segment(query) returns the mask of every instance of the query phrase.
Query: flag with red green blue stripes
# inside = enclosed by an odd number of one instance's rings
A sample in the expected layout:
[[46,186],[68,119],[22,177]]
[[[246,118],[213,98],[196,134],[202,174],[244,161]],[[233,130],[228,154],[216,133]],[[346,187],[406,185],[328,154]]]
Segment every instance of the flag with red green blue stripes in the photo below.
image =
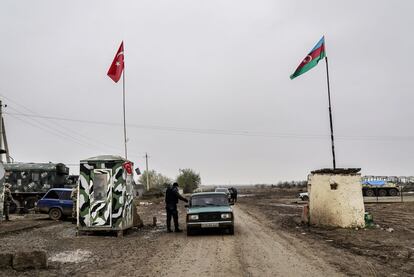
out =
[[305,73],[317,65],[319,61],[325,57],[326,55],[325,48],[325,44],[324,37],[322,37],[319,41],[314,47],[302,61],[299,65],[295,71],[290,77],[290,79],[293,79]]

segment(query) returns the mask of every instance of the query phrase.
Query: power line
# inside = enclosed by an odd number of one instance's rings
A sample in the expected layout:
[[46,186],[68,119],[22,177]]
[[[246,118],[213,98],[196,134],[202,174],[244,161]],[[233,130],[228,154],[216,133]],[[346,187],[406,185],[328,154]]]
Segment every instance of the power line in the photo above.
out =
[[[25,106],[13,100],[8,97],[1,95],[3,97],[30,112],[35,114],[32,115],[34,116],[28,117],[32,120],[38,123],[38,128],[44,127],[43,130],[47,129],[51,130],[55,136],[57,132],[65,137],[59,136],[62,138],[68,139],[74,141],[79,144],[86,145],[93,148],[98,149],[101,151],[104,149],[109,148],[115,149],[119,153],[119,149],[110,145],[100,142],[95,139],[90,138],[73,130],[66,127],[66,126],[55,124],[54,125],[46,124],[35,119],[36,118],[41,118],[41,116]],[[15,115],[24,114],[20,110],[8,105],[8,107],[18,112],[16,113],[8,113],[10,116]],[[74,134],[81,137],[81,138],[74,136]],[[105,145],[103,147],[96,144]],[[93,140],[93,144],[89,143]],[[54,127],[58,126],[60,129]],[[67,131],[59,130],[63,129]],[[31,123],[24,121],[29,124]]]
[[[191,128],[185,127],[177,127],[154,125],[128,124],[129,127],[143,129],[181,133],[207,134],[210,135],[222,135],[237,136],[258,137],[280,138],[295,139],[329,139],[329,137],[325,135],[297,134],[284,134],[268,132],[262,132],[246,131],[234,130],[212,129]],[[64,121],[81,123],[84,124],[89,124],[109,126],[121,126],[121,124],[108,122],[76,119],[70,118],[49,116],[23,113],[13,113],[5,112],[5,114],[26,117],[43,118],[43,119]],[[414,136],[338,136],[338,139],[343,140],[365,140],[369,141],[382,140],[387,140],[391,141],[398,140],[407,140],[409,141],[414,140]]]
[[69,140],[79,145],[88,147],[88,148],[92,146],[92,147],[94,146],[90,144],[86,144],[80,141],[70,138],[69,139],[66,135],[59,132],[55,131],[51,129],[46,128],[40,124],[35,122],[31,122],[23,119],[16,116],[10,115],[10,116],[31,126],[35,126],[53,135],[61,138],[64,140]]
[[[66,136],[62,135],[57,132],[55,132],[52,130],[45,128],[40,124],[33,124],[33,122],[30,122],[26,120],[22,119],[12,115],[9,115],[12,117],[29,125],[30,126],[37,125],[35,126],[53,135],[61,138],[64,140],[68,140],[68,138]],[[93,147],[96,149],[100,149],[91,144],[87,144],[83,143],[80,141],[69,139],[69,141],[73,142],[79,145],[88,148]],[[133,154],[132,157],[140,157],[137,155]],[[73,164],[67,164],[73,166],[75,165]],[[20,161],[15,161],[18,162],[22,162]]]

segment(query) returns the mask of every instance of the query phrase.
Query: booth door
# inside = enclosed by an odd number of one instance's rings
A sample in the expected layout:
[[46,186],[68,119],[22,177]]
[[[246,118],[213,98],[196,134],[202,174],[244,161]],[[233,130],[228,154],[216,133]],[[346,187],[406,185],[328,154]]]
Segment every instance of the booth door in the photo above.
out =
[[112,220],[111,216],[112,212],[112,175],[110,169],[94,169],[93,174],[92,182],[90,214],[90,227],[107,227],[112,225]]

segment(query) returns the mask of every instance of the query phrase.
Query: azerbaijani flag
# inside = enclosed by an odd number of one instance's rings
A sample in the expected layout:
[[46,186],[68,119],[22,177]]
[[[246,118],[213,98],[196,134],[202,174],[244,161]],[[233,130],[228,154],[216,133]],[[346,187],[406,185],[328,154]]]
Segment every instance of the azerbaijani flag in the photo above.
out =
[[317,65],[319,61],[325,57],[326,56],[325,51],[325,43],[324,38],[323,36],[320,40],[299,65],[295,71],[290,77],[290,79],[293,79],[299,76],[308,71]]

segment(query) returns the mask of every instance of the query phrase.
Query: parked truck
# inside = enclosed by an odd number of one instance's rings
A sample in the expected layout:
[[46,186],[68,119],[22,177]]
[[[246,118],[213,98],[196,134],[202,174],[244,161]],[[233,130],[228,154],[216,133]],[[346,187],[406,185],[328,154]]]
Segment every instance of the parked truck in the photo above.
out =
[[385,180],[364,180],[362,183],[362,187],[363,195],[369,197],[378,196],[382,197],[387,196],[396,196],[400,194],[400,188],[398,184],[394,182]]
[[[380,177],[383,179],[376,179],[370,176],[364,176],[361,182],[362,186],[362,190],[363,196],[371,197],[380,196],[378,197],[392,196],[396,196],[401,193],[401,189],[400,184],[384,177]],[[309,192],[302,192],[297,196],[303,201],[309,201]]]
[[76,178],[75,177],[69,178],[69,168],[62,163],[4,163],[5,175],[5,183],[11,184],[11,189],[14,202],[10,207],[10,213],[24,213],[35,207],[35,203],[44,196],[47,191],[52,188],[57,188],[70,187]]

